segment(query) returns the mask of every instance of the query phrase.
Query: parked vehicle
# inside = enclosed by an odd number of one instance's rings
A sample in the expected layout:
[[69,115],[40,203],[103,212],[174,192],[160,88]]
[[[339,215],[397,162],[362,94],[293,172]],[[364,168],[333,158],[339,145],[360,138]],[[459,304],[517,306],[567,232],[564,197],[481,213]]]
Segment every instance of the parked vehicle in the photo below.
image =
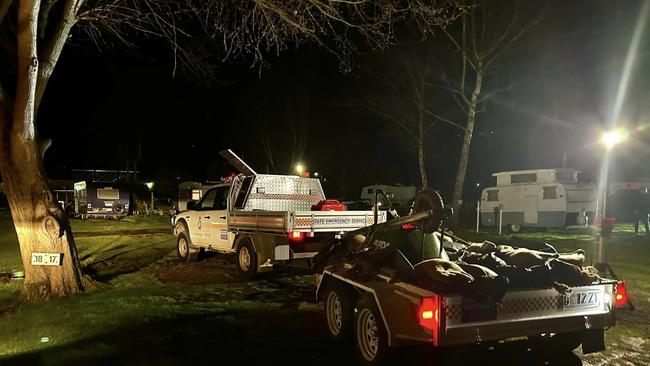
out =
[[83,219],[90,218],[117,218],[129,215],[131,191],[125,186],[121,186],[115,183],[105,183],[97,182],[79,181],[74,184],[74,215]]
[[187,203],[190,201],[199,201],[202,196],[202,184],[198,182],[188,181],[178,184],[178,195],[176,207],[179,212],[187,210]]
[[414,270],[418,263],[437,258],[449,261],[448,254],[441,244],[439,233],[430,229],[440,226],[435,210],[426,209],[409,216],[347,233],[339,244],[346,248],[346,240],[363,235],[360,240],[368,240],[343,256],[336,248],[318,255],[324,266],[318,277],[317,299],[325,303],[325,318],[329,334],[336,341],[353,342],[361,364],[368,365],[384,364],[392,348],[419,345],[426,345],[437,348],[527,337],[529,342],[544,349],[566,351],[575,349],[581,345],[584,354],[604,350],[604,330],[615,324],[615,309],[625,298],[623,285],[619,289],[615,280],[602,279],[587,286],[574,286],[563,294],[553,288],[538,287],[507,289],[498,302],[483,296],[481,301],[467,291],[481,287],[439,289],[418,277]]
[[[407,213],[411,206],[412,200],[416,193],[416,186],[390,185],[375,184],[377,185],[364,186],[361,191],[360,197],[362,201],[366,201],[374,206],[375,194],[378,190],[384,192],[385,196],[389,199],[393,207],[401,214]],[[386,205],[386,202],[382,202],[381,195],[379,199],[380,206]]]
[[[229,149],[220,154],[239,170],[240,174],[219,183],[204,193],[200,201],[187,202],[187,210],[172,217],[173,232],[176,237],[179,257],[194,261],[200,251],[236,252],[239,271],[243,278],[251,278],[260,272],[270,271],[276,262],[311,258],[321,248],[322,244],[348,231],[386,220],[386,213],[373,211],[347,211],[343,205],[330,203],[317,205],[326,199],[318,179],[287,175],[258,174]],[[328,207],[338,210],[322,211],[319,207]]]
[[508,227],[514,232],[520,231],[522,227],[562,227],[570,225],[585,225],[591,223],[597,208],[597,188],[592,184],[586,184],[578,182],[578,170],[572,169],[539,169],[501,172],[491,174],[497,178],[497,186],[485,188],[482,192],[480,214],[481,224],[488,227],[498,225],[500,209],[502,219],[501,226]]

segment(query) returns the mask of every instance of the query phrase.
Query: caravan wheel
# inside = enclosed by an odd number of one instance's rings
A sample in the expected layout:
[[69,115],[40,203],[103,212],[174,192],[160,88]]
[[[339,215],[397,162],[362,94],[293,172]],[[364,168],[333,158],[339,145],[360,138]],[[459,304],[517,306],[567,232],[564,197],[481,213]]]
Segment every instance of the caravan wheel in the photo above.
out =
[[510,231],[514,233],[517,233],[521,231],[521,225],[517,224],[511,224],[510,227]]

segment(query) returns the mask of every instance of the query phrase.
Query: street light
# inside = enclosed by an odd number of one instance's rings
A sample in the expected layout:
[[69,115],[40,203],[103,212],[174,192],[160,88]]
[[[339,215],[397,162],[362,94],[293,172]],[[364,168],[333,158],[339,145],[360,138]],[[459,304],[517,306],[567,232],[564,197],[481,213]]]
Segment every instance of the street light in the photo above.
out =
[[604,132],[601,138],[601,142],[605,145],[607,149],[612,149],[616,145],[626,140],[629,136],[629,130],[621,128],[618,128],[613,130]]
[[154,191],[153,193],[154,182],[147,182],[145,184],[150,191],[151,197],[151,210],[155,209],[154,208]]
[[297,163],[294,168],[298,175],[302,175],[305,169],[303,164],[301,163]]

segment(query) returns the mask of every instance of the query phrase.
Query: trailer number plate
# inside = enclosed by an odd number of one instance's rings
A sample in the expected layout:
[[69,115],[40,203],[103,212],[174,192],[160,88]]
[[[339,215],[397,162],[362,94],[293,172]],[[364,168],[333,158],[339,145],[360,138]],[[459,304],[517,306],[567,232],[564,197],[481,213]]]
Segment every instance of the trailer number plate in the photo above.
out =
[[591,289],[587,290],[581,290],[576,289],[569,295],[564,297],[563,308],[566,309],[582,308],[595,307],[600,305],[602,296],[602,292],[599,290],[595,290]]

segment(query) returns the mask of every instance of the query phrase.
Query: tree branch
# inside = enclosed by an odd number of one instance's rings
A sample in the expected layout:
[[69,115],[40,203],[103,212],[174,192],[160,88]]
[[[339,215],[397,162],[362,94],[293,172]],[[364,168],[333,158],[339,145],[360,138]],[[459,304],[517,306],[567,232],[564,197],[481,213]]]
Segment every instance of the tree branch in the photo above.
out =
[[37,47],[38,17],[40,2],[39,0],[24,0],[19,3],[17,23],[17,72],[19,76],[16,83],[16,90],[13,112],[13,117],[12,132],[26,140],[33,140],[35,137],[35,126],[34,122],[35,116],[34,102],[38,69]]
[[373,105],[359,104],[342,104],[342,106],[355,107],[361,107],[366,109],[371,112],[380,116],[395,123],[398,127],[406,133],[406,135],[416,141],[418,140],[418,137],[411,131],[403,120],[396,116],[392,113],[382,109]]
[[0,0],[0,23],[1,25],[4,19],[4,18],[8,12],[9,8],[10,8],[13,1],[14,0]]
[[496,59],[504,52],[515,42],[528,31],[537,25],[542,20],[545,15],[546,11],[548,7],[547,1],[539,15],[534,21],[529,23],[524,27],[523,27],[514,35],[499,49],[491,55],[486,55],[484,64],[484,68],[488,69],[495,59]]
[[424,111],[426,114],[440,121],[460,129],[464,131],[467,129],[463,126],[444,117],[434,113],[425,108]]
[[493,97],[493,96],[502,92],[508,91],[512,89],[512,83],[507,86],[502,88],[495,89],[483,94],[483,96],[478,99],[477,100],[477,104],[483,103]]
[[41,54],[41,66],[39,71],[36,91],[35,108],[37,112],[41,100],[53,71],[72,28],[76,22],[78,13],[85,0],[66,0],[61,17],[56,24],[50,38],[45,41],[46,45]]

